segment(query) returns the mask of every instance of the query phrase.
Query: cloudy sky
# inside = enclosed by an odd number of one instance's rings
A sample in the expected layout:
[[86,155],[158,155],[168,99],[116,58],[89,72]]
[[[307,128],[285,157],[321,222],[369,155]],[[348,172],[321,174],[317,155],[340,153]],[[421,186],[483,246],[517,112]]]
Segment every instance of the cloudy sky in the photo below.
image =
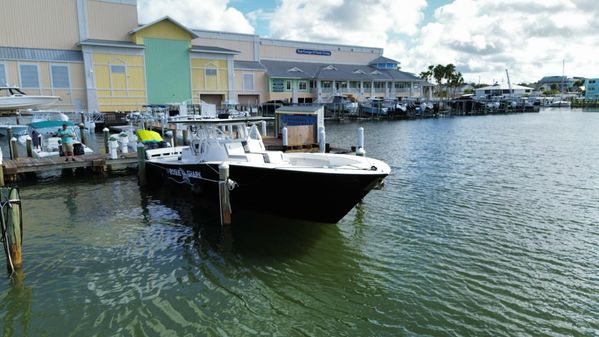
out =
[[464,75],[466,81],[488,83],[505,80],[505,68],[509,69],[512,82],[534,82],[546,75],[561,75],[563,63],[566,76],[599,77],[599,0],[456,0],[262,0],[138,0],[139,18],[142,24],[167,14],[191,28],[258,34],[265,37],[310,41],[360,45],[385,48],[385,56],[401,61],[402,70],[418,73],[426,69],[427,65],[453,63]]

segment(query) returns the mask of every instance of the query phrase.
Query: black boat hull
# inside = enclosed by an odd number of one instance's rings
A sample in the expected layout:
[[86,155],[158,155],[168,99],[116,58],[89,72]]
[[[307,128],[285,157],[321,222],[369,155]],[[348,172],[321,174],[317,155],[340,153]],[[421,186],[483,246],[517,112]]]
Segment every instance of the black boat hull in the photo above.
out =
[[[312,172],[300,172],[288,170],[230,164],[230,178],[237,184],[230,193],[230,201],[233,210],[243,208],[280,216],[326,223],[335,223],[342,219],[368,192],[382,182],[387,174],[374,172],[366,174],[348,174]],[[166,182],[180,186],[200,195],[205,200],[218,203],[218,163],[185,164],[181,163],[147,162],[146,168],[149,184],[160,184]]]

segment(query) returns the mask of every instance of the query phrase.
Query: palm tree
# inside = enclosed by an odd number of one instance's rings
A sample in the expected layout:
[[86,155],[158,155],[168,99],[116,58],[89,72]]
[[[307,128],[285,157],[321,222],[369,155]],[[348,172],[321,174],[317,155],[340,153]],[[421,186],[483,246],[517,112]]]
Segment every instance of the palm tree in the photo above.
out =
[[435,66],[434,67],[432,71],[433,73],[433,77],[437,83],[437,93],[440,94],[441,88],[441,84],[445,76],[446,71],[445,66],[439,64]]
[[434,66],[429,64],[428,69],[429,70],[421,72],[419,76],[423,79],[428,82],[431,78],[433,74],[433,70]]

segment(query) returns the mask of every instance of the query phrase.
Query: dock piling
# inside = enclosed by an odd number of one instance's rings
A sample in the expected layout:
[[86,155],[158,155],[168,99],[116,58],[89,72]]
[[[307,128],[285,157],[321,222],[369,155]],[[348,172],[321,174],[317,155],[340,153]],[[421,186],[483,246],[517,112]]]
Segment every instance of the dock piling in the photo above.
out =
[[189,145],[189,131],[188,129],[184,129],[183,131],[182,129],[183,145]]
[[32,152],[33,152],[32,147],[32,138],[29,136],[27,136],[26,139],[26,145],[27,153],[27,157],[33,157]]
[[4,178],[4,169],[3,160],[3,156],[1,148],[0,149],[0,187],[2,187],[5,185]]
[[265,137],[267,133],[266,121],[261,121],[261,131],[262,137]]
[[17,139],[14,137],[13,136],[10,140],[11,159],[16,159],[18,158]]
[[105,153],[108,154],[109,152],[108,142],[109,134],[109,129],[105,127],[103,130],[104,142]]
[[12,127],[8,127],[7,130],[7,139],[10,141],[13,137],[13,132]]
[[113,136],[109,138],[108,146],[109,144],[109,151],[110,159],[118,159],[118,148],[119,146],[116,137]]
[[359,156],[365,156],[364,143],[364,129],[363,127],[359,127],[358,129],[357,138],[356,155]]
[[231,214],[232,212],[230,203],[228,183],[229,177],[229,165],[225,163],[221,163],[219,166],[219,193],[220,213],[221,225],[231,225]]
[[[88,145],[87,139],[87,135],[85,131],[85,125],[83,122],[79,124],[80,131],[81,141],[84,145]],[[83,117],[83,114],[82,115]]]
[[146,184],[146,180],[145,153],[145,148],[144,146],[140,144],[137,148],[138,170],[138,176],[140,185],[144,185]]
[[319,152],[321,153],[325,153],[326,151],[326,133],[324,127],[319,127]]
[[23,227],[22,220],[20,195],[17,188],[3,188],[1,192],[1,212],[2,236],[7,263],[8,272],[12,275],[14,271],[22,268],[22,254],[21,250],[22,244],[22,231]]
[[286,127],[283,127],[282,130],[282,141],[283,151],[286,151],[288,147],[288,132]]

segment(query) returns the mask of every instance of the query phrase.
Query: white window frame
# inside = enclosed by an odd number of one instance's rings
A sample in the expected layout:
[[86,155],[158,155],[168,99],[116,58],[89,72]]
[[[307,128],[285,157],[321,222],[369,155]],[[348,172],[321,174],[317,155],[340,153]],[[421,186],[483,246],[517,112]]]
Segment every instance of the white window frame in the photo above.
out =
[[[254,91],[255,89],[254,73],[243,73],[242,76],[242,80],[243,90],[246,91]],[[247,87],[246,84],[246,76],[251,76],[251,87]]]
[[[18,65],[19,81],[20,87],[24,89],[36,89],[41,90],[40,75],[39,64],[35,63],[19,63]],[[36,67],[37,75],[37,87],[25,87],[23,84],[22,74],[21,67],[23,65],[31,65]]]
[[[65,90],[70,90],[71,88],[70,68],[68,64],[50,64],[50,81],[51,87],[54,91],[54,89]],[[67,72],[67,76],[68,86],[66,87],[55,87],[53,73],[52,67],[61,67],[66,68]]]
[[[298,83],[298,90],[301,91],[308,91],[308,81],[304,80],[300,80]],[[302,83],[304,86],[303,90],[302,88]]]
[[5,78],[4,79],[5,83],[0,82],[0,86],[8,86],[9,81],[8,77],[8,73],[6,64],[4,62],[0,62],[0,68],[1,66],[4,70],[4,74]]

